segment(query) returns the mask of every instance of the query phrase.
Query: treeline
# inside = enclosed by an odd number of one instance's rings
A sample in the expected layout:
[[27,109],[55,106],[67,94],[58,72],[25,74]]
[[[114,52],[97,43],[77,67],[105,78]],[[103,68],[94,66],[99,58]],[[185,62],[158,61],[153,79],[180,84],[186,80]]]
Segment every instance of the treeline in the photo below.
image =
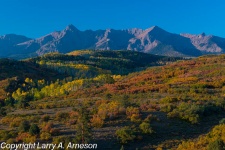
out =
[[[80,73],[76,72],[86,73],[88,75],[93,76],[100,72],[100,73],[105,72],[115,74],[125,75],[129,73],[146,69],[148,67],[153,66],[164,65],[181,59],[183,58],[168,57],[146,54],[138,52],[126,51],[94,51],[88,50],[86,51],[76,51],[67,55],[62,54],[58,53],[52,53],[44,55],[44,56],[31,59],[28,61],[35,63],[54,69],[62,73],[67,73],[71,76],[79,76]],[[83,67],[76,67],[81,66]]]

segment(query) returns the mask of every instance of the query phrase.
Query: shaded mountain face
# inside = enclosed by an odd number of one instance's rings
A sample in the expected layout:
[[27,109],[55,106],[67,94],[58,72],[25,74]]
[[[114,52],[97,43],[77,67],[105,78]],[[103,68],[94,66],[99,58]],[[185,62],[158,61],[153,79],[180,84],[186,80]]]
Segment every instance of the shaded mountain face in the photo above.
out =
[[0,36],[0,57],[10,57],[18,59],[25,58],[42,55],[46,53],[53,52],[67,53],[76,50],[88,49],[101,50],[129,50],[136,51],[153,54],[169,56],[199,56],[203,54],[217,54],[224,53],[225,49],[225,39],[211,35],[207,36],[204,34],[197,35],[185,34],[176,34],[170,33],[156,26],[150,28],[145,30],[135,28],[126,30],[115,30],[111,29],[103,30],[92,31],[92,30],[81,31],[72,25],[68,25],[64,30],[60,31],[56,31],[49,34],[45,36],[35,39],[31,39],[23,36],[15,35],[10,35]]
[[194,46],[188,38],[180,36],[181,35],[170,33],[156,26],[154,26],[144,31],[133,38],[129,40],[128,50],[134,50],[143,52],[148,53],[160,55],[175,56],[197,56],[201,55],[200,51],[194,47]]
[[0,57],[6,57],[10,55],[12,55],[18,53],[20,52],[18,51],[16,51],[17,44],[27,41],[31,40],[31,39],[24,36],[17,35],[13,34],[6,34],[8,35],[0,36]]

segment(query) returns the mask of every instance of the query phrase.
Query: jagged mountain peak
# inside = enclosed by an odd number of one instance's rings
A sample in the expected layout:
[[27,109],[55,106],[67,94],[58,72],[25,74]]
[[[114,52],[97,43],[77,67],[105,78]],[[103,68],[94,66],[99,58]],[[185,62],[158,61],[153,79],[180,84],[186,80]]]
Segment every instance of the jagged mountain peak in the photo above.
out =
[[208,35],[204,32],[203,32],[199,34],[182,33],[180,34],[181,36],[189,38],[209,38],[214,36],[212,35]]
[[153,26],[149,28],[143,31],[147,32],[167,32],[158,26]]
[[153,26],[144,30],[143,29],[135,28],[120,30],[111,29],[111,28],[104,30],[99,30],[95,31],[91,30],[81,31],[71,24],[69,24],[64,30],[60,31],[56,31],[36,39],[25,38],[11,34],[11,35],[0,36],[0,56],[6,56],[10,57],[11,55],[16,56],[20,55],[20,58],[26,58],[30,56],[30,54],[41,55],[50,52],[56,52],[66,53],[75,50],[87,49],[106,50],[118,50],[125,49],[160,55],[175,56],[198,56],[202,54],[212,54],[225,53],[225,39],[211,35],[207,35],[204,33],[194,35],[192,34],[177,34],[171,33],[163,29],[158,26]]
[[180,35],[190,39],[191,43],[195,46],[195,48],[199,50],[204,54],[211,53],[215,53],[219,54],[220,53],[224,53],[225,49],[225,39],[223,38],[218,37],[211,35],[206,35],[204,32],[200,34],[182,34]]
[[75,34],[79,34],[81,31],[77,29],[74,25],[70,24],[69,24],[65,29],[61,31],[58,37],[61,38],[62,38],[66,36],[74,36]]
[[70,24],[65,28],[64,32],[65,31],[79,31],[74,25]]
[[149,28],[144,30],[143,32],[136,36],[136,38],[143,39],[149,38],[149,36],[154,37],[154,39],[158,39],[158,38],[160,39],[166,37],[164,36],[168,36],[168,34],[171,34],[166,31],[157,26],[153,26]]
[[127,30],[129,34],[131,34],[135,36],[139,35],[139,34],[143,33],[143,29],[136,28],[132,28]]

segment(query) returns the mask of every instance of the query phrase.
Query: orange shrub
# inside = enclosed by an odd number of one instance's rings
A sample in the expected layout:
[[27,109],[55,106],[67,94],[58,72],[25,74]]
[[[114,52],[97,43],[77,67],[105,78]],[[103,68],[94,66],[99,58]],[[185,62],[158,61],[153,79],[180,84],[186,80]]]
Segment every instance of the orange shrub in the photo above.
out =
[[19,142],[20,142],[31,143],[29,142],[34,143],[36,140],[36,136],[31,136],[29,133],[25,132],[23,133],[19,133],[17,137],[16,136],[16,141]]
[[139,108],[135,107],[130,106],[132,107],[127,107],[126,112],[127,118],[131,118],[131,117],[133,114],[138,115],[140,115],[140,111]]
[[90,120],[92,124],[93,127],[101,128],[102,127],[104,123],[103,119],[102,119],[97,115],[93,115],[92,119]]
[[42,132],[43,131],[49,132],[53,127],[53,123],[52,122],[48,122],[45,124],[44,125],[42,128]]
[[40,135],[40,139],[43,140],[50,140],[51,138],[51,134],[47,132],[42,132]]
[[132,114],[132,116],[130,118],[131,122],[136,122],[137,123],[141,122],[141,120],[140,115],[136,114]]

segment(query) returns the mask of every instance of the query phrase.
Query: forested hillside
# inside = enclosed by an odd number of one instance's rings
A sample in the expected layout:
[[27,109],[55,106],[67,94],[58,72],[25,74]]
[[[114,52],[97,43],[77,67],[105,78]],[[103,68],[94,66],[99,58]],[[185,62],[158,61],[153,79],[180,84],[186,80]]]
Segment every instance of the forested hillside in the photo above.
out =
[[212,55],[186,60],[179,58],[165,57],[128,51],[95,51],[88,50],[84,51],[75,51],[68,54],[51,53],[40,57],[19,61],[4,59],[1,60],[0,109],[0,141],[15,142],[19,143],[24,142],[34,142],[36,141],[58,143],[63,141],[66,146],[68,142],[81,143],[98,143],[98,149],[123,149],[127,150],[140,149],[214,149],[223,148],[225,142],[223,132],[224,128],[225,108],[225,55]]
[[[82,71],[80,70],[85,70],[90,73],[90,76],[93,76],[97,74],[103,73],[117,74],[124,75],[132,72],[139,71],[146,69],[147,67],[154,66],[164,65],[173,62],[177,60],[184,59],[180,57],[169,57],[146,54],[138,52],[126,51],[106,51],[87,50],[83,50],[79,51],[74,51],[66,55],[58,53],[51,53],[43,56],[28,60],[48,67],[54,69],[56,69],[61,72],[65,72],[73,76],[76,76],[77,70]],[[88,77],[88,75],[84,73],[84,77]]]

